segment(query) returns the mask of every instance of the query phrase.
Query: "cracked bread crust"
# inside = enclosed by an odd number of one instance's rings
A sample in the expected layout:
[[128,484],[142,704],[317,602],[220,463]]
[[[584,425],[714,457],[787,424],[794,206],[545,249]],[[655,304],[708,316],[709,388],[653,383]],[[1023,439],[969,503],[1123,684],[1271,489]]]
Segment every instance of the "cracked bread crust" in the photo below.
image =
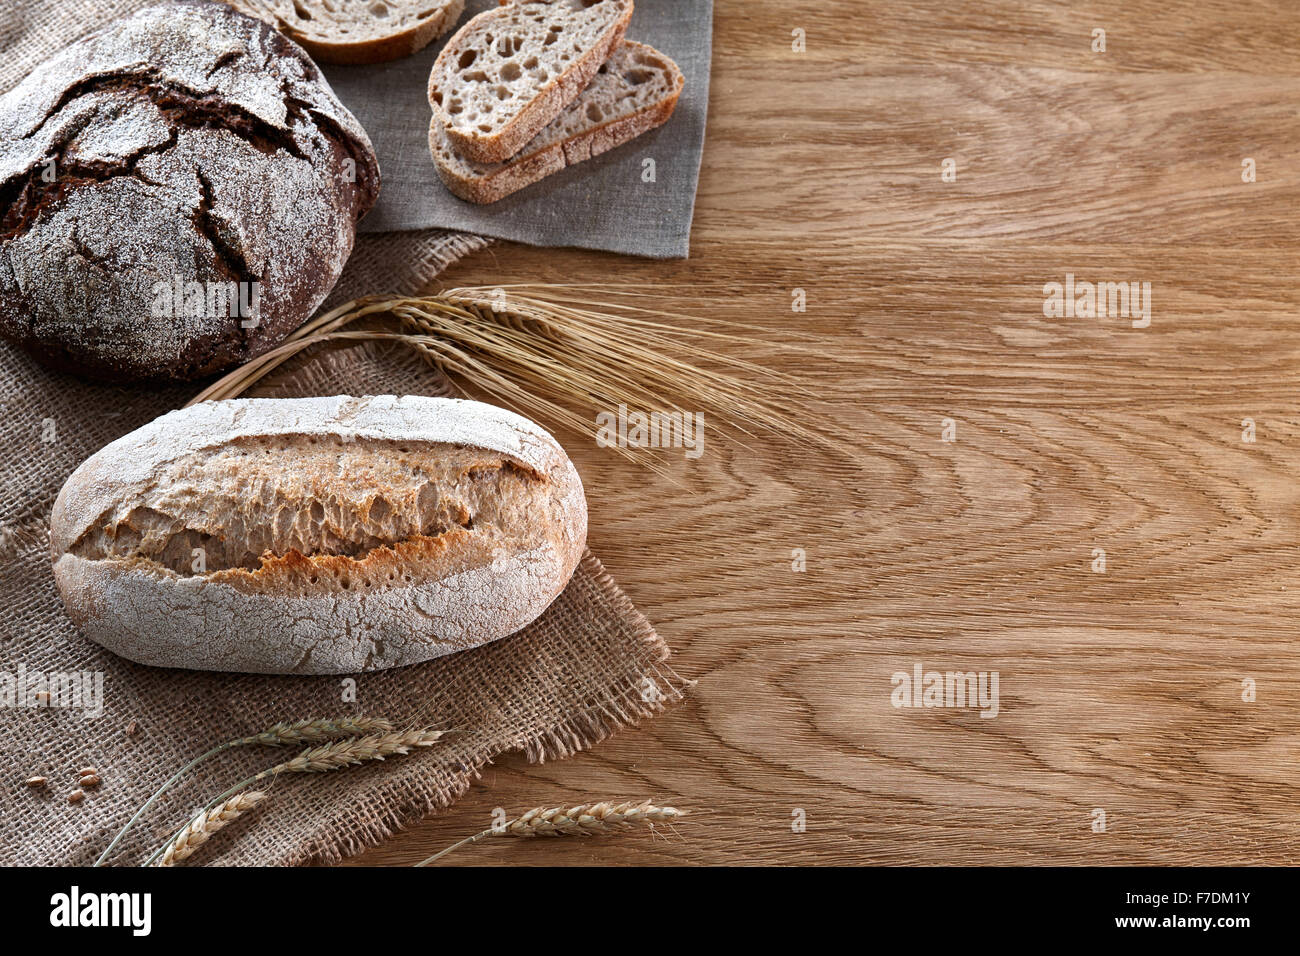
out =
[[[0,99],[0,334],[54,367],[110,381],[189,379],[205,376],[266,351],[311,314],[332,288],[353,246],[357,222],[378,199],[379,168],[368,137],[300,48],[261,22],[208,0],[187,0],[148,8],[100,29],[56,54]],[[204,289],[242,288],[256,308],[249,317],[232,308],[167,308],[161,289]]]
[[581,480],[555,439],[528,419],[488,405],[455,399],[339,396],[330,398],[238,400],[206,403],[167,415],[103,448],[74,471],[57,498],[50,522],[54,577],[71,619],[90,639],[133,661],[160,666],[265,673],[351,673],[404,665],[490,642],[527,626],[563,591],[585,548],[587,515]]

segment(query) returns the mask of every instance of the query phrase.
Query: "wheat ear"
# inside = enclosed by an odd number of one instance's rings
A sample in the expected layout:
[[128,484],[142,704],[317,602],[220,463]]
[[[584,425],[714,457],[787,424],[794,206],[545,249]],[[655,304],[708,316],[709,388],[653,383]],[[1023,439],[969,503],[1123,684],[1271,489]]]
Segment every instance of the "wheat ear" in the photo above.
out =
[[211,836],[261,803],[268,795],[262,791],[249,791],[234,795],[219,806],[196,815],[190,823],[165,847],[155,865],[161,867],[170,867],[194,854]]
[[389,720],[381,718],[357,718],[315,719],[276,723],[257,734],[235,740],[234,745],[256,745],[279,746],[302,742],[316,742],[365,735],[390,733],[394,728]]
[[332,719],[318,718],[288,722],[277,722],[259,733],[225,742],[201,754],[182,767],[157,789],[126,823],[96,860],[94,866],[101,866],[128,832],[167,789],[202,762],[227,750],[238,747],[259,745],[278,746],[302,742],[316,742],[360,735],[391,732],[393,725],[384,718],[356,718],[346,717]]
[[572,835],[590,835],[628,829],[635,825],[646,825],[652,828],[657,824],[670,824],[684,816],[686,812],[673,807],[661,807],[646,801],[641,803],[627,802],[619,803],[603,802],[584,804],[569,808],[535,808],[499,827],[490,828],[450,846],[415,865],[426,866],[454,850],[486,838],[496,836],[530,837]]
[[[203,809],[203,814],[223,803],[238,792],[264,780],[276,778],[285,773],[326,772],[395,755],[405,755],[414,749],[432,746],[447,734],[444,730],[420,729],[377,734],[331,742],[315,748],[309,748],[290,760],[282,762],[239,782],[209,802]],[[166,844],[144,861],[144,866],[151,866],[165,851]]]
[[445,735],[446,731],[408,730],[331,742],[315,748],[309,748],[291,760],[281,763],[250,778],[250,782],[255,782],[287,772],[325,772],[373,760],[382,760],[389,756],[406,754],[415,748],[431,746]]

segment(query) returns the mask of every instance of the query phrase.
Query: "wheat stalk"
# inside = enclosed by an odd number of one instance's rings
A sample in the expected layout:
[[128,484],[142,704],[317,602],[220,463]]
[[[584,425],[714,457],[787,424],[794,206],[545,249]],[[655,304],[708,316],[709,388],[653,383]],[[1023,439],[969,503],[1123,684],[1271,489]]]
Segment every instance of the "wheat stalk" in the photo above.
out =
[[[752,327],[706,317],[688,316],[622,303],[613,304],[560,294],[567,287],[519,285],[508,288],[462,287],[423,297],[367,297],[344,304],[307,322],[276,348],[234,370],[195,397],[190,403],[237,397],[296,353],[320,343],[374,340],[396,341],[414,349],[441,372],[533,417],[561,424],[592,437],[599,431],[592,414],[574,412],[574,404],[603,412],[622,404],[634,409],[704,413],[748,435],[761,430],[789,440],[822,445],[828,441],[787,411],[806,390],[794,377],[710,350],[703,342],[750,343]],[[395,330],[341,331],[362,318],[397,326]],[[684,329],[663,319],[688,320],[693,328]],[[805,351],[824,362],[825,356],[784,344],[786,350]],[[617,451],[635,460],[636,451],[619,447]]]
[[652,828],[657,824],[671,824],[687,813],[674,807],[663,807],[651,804],[648,800],[640,803],[629,802],[613,803],[605,801],[580,805],[568,808],[535,808],[499,827],[490,828],[452,845],[415,865],[426,866],[456,849],[489,837],[498,836],[527,837],[573,835],[583,836],[628,829],[636,825],[646,825]]
[[127,833],[167,789],[202,762],[229,749],[245,746],[280,746],[296,742],[315,742],[370,733],[384,733],[393,730],[391,722],[382,718],[316,718],[289,722],[278,722],[256,734],[227,741],[201,754],[183,766],[156,790],[126,823],[92,865],[101,866]]
[[[406,755],[414,749],[432,746],[446,735],[446,731],[427,729],[412,729],[330,742],[314,748],[309,748],[290,760],[279,763],[239,782],[209,802],[201,812],[205,813],[222,804],[238,792],[262,781],[276,778],[285,773],[304,773],[327,772],[396,755]],[[144,866],[151,866],[166,850],[165,844],[144,861]]]
[[268,795],[262,791],[250,791],[234,795],[219,806],[198,814],[193,819],[163,850],[161,856],[154,865],[161,867],[170,867],[194,854],[211,836],[264,801]]

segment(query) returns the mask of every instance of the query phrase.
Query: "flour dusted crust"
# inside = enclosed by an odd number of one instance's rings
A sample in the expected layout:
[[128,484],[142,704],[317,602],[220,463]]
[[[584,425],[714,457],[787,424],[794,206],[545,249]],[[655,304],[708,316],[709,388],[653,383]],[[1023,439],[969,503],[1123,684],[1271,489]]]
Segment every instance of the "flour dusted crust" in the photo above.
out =
[[[267,673],[348,673],[404,665],[479,645],[514,632],[535,619],[564,589],[586,545],[586,508],[580,478],[560,446],[539,426],[513,413],[477,402],[409,396],[242,400],[206,403],[165,416],[105,447],[74,472],[56,499],[50,525],[55,579],[71,618],[89,638],[134,661],[162,666]],[[205,555],[202,568],[193,563],[196,548]]]
[[579,95],[624,36],[634,8],[633,0],[501,0],[501,6],[470,19],[444,46],[431,71],[428,94],[433,113],[456,150],[471,161],[486,163],[503,162],[518,152]]
[[[59,52],[0,99],[0,333],[49,364],[105,380],[187,379],[206,375],[266,351],[311,314],[332,288],[354,244],[356,223],[377,199],[380,173],[369,139],[302,50],[270,27],[219,3],[198,0],[157,5],[110,24]],[[178,283],[259,285],[260,304],[250,323],[237,314],[155,315],[159,287]]]

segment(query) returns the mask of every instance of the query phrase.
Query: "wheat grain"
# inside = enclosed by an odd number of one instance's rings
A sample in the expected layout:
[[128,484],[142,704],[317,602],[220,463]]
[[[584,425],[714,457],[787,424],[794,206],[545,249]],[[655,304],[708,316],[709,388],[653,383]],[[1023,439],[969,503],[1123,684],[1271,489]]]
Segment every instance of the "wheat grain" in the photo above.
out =
[[629,802],[615,803],[604,801],[571,807],[535,808],[499,827],[490,828],[454,844],[414,865],[424,867],[458,848],[495,836],[529,837],[575,835],[583,836],[628,829],[636,825],[646,825],[652,829],[657,824],[670,824],[685,816],[686,812],[673,807],[658,806],[646,801],[639,803]]
[[355,737],[340,741],[334,741],[315,748],[308,748],[296,757],[257,774],[252,780],[261,780],[284,773],[303,772],[325,772],[373,760],[382,760],[389,756],[408,753],[415,748],[431,746],[445,735],[445,731],[419,730],[409,730],[399,732]]
[[507,824],[499,835],[522,837],[567,835],[589,835],[613,829],[626,829],[636,824],[654,825],[660,823],[670,823],[684,816],[684,812],[672,807],[660,807],[647,802],[639,803],[626,802],[617,804],[606,802],[580,805],[570,808],[534,808]]
[[257,734],[238,739],[233,746],[252,745],[280,746],[292,743],[322,741],[371,734],[392,732],[393,726],[389,720],[381,718],[356,718],[322,719],[315,719],[276,723]]
[[170,867],[194,854],[211,836],[261,803],[268,795],[262,791],[249,791],[233,795],[219,806],[196,815],[190,823],[165,847],[160,858],[155,865],[162,867]]

